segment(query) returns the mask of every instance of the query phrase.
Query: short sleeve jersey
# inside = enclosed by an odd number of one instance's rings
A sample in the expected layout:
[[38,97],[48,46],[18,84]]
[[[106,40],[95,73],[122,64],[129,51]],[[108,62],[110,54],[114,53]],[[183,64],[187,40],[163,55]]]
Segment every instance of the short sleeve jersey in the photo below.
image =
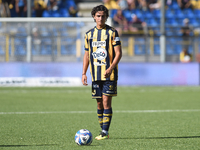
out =
[[106,25],[101,29],[99,29],[96,27],[93,28],[87,32],[86,31],[85,38],[85,51],[89,51],[89,61],[90,71],[92,79],[92,81],[104,81],[108,80],[113,81],[117,81],[118,79],[118,65],[113,69],[111,74],[109,78],[104,78],[104,75],[103,75],[108,68],[109,68],[113,61],[115,57],[115,54],[114,47],[117,46],[121,45],[121,43],[117,30],[107,25]]

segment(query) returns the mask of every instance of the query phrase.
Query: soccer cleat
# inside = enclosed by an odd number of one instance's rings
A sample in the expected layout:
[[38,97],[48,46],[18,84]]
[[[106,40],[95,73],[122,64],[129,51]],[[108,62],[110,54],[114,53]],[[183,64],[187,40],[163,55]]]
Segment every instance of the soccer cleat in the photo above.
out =
[[100,136],[95,137],[96,140],[102,140],[110,138],[109,137],[109,135],[107,135],[103,132],[102,132],[98,135]]

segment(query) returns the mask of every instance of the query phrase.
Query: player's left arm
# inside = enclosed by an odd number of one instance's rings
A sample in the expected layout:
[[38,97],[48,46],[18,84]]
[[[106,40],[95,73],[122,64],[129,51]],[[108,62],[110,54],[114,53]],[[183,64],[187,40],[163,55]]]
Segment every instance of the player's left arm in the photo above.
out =
[[114,47],[115,54],[115,58],[114,58],[113,62],[107,70],[105,71],[104,76],[106,78],[110,77],[111,74],[113,69],[114,69],[119,62],[122,56],[122,52],[121,45],[118,45]]

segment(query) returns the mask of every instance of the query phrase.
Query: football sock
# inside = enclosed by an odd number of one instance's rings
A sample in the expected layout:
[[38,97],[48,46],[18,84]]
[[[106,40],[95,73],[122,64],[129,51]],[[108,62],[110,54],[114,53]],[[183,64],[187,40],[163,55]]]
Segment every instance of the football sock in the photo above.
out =
[[112,108],[108,109],[104,109],[103,118],[103,126],[102,131],[107,131],[106,135],[107,133],[108,135],[108,132],[110,125],[112,117],[113,111],[112,113]]
[[103,132],[107,135],[108,135],[108,131],[104,130],[101,131]]
[[104,109],[99,110],[98,108],[97,110],[98,120],[101,127],[102,129],[103,123],[103,115]]

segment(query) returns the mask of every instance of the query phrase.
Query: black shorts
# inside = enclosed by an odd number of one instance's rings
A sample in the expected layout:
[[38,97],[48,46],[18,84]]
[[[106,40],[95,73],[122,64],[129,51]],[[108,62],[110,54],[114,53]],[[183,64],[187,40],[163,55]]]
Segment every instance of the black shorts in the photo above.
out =
[[102,98],[102,95],[111,96],[117,96],[117,81],[93,81],[92,84],[92,98]]

